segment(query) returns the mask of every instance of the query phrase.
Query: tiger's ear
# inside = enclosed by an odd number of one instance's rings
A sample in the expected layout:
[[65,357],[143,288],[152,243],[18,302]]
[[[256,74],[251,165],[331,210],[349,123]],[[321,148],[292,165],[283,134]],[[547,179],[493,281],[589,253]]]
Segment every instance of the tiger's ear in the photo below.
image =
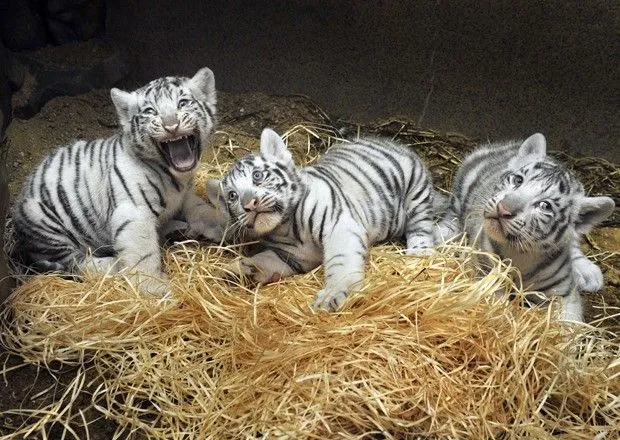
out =
[[130,92],[126,92],[116,88],[111,88],[110,95],[116,110],[121,128],[128,128],[130,125],[131,119],[137,111],[138,106],[136,96]]
[[187,84],[194,97],[200,100],[205,101],[213,105],[216,105],[216,94],[214,74],[209,68],[205,67],[197,72],[188,82]]
[[546,156],[546,140],[543,134],[539,133],[535,133],[526,139],[522,144],[519,149],[518,156],[523,157],[527,156],[542,157]]
[[576,221],[575,227],[576,233],[585,234],[603,221],[613,213],[615,206],[614,200],[609,197],[600,196],[602,197],[583,197],[580,202],[579,207],[578,217]]
[[276,161],[282,162],[287,165],[293,165],[293,161],[292,156],[286,145],[280,136],[274,131],[268,128],[266,128],[262,131],[260,143],[260,153],[269,161],[278,162]]

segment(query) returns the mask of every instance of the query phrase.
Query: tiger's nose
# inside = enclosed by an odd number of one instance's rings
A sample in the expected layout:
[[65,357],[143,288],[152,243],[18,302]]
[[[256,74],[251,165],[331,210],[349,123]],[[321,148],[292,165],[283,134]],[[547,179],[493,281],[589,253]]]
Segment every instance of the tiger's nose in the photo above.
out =
[[526,199],[522,195],[516,194],[506,194],[500,201],[497,205],[497,213],[499,217],[506,218],[514,217],[516,215],[525,207]]
[[257,207],[257,202],[256,198],[253,198],[244,204],[244,210],[247,212],[255,211]]
[[497,213],[500,218],[508,218],[513,217],[513,213],[509,210],[509,208],[505,203],[501,202],[497,204]]
[[177,133],[176,132],[179,126],[179,125],[178,121],[177,123],[169,125],[165,125],[163,126],[165,131],[171,134]]
[[169,133],[175,133],[177,130],[179,126],[179,121],[176,115],[177,114],[167,114],[162,117],[162,124],[165,131]]

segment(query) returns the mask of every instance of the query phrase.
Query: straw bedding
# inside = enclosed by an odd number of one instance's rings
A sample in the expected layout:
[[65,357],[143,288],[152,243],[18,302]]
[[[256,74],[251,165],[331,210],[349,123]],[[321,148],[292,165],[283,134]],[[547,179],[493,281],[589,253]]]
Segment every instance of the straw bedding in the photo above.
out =
[[[14,292],[1,320],[2,344],[29,360],[47,366],[58,362],[76,366],[74,378],[54,404],[33,412],[14,437],[32,433],[44,434],[51,424],[63,425],[67,438],[80,438],[73,427],[89,422],[75,401],[88,389],[92,406],[119,425],[114,438],[128,438],[136,432],[153,439],[236,438],[415,438],[524,438],[611,439],[620,436],[620,347],[613,334],[587,326],[560,324],[555,318],[557,308],[535,309],[519,306],[520,290],[510,277],[512,269],[498,261],[493,271],[481,279],[475,278],[471,249],[459,246],[445,247],[426,258],[405,257],[395,244],[374,248],[368,263],[365,288],[351,297],[340,312],[332,314],[311,311],[312,297],[322,284],[321,269],[258,288],[245,287],[227,279],[224,266],[239,255],[240,247],[226,247],[186,241],[167,247],[164,258],[173,286],[173,297],[157,299],[136,293],[121,277],[86,276],[77,282],[50,275],[32,278]],[[203,165],[198,185],[227,166],[215,159]],[[241,154],[229,143],[216,157],[220,159]],[[517,301],[496,293],[517,293]],[[300,151],[306,158],[314,156],[313,150]]]

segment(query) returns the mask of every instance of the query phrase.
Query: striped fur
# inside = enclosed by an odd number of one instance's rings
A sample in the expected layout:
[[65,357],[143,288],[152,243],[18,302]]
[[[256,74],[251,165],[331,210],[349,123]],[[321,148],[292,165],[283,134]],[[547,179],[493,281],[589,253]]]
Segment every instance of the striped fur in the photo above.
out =
[[[511,260],[513,265],[519,269],[525,289],[563,297],[563,319],[583,321],[579,292],[599,290],[604,281],[600,269],[583,255],[579,247],[581,236],[609,216],[614,208],[614,201],[608,197],[585,197],[583,185],[565,167],[546,155],[546,140],[542,134],[534,134],[525,141],[491,145],[480,148],[465,158],[455,177],[448,208],[438,230],[439,239],[449,239],[464,231],[474,245],[483,250]],[[482,267],[486,262],[480,261]]]
[[130,268],[146,275],[141,288],[152,293],[163,294],[169,289],[161,269],[158,230],[167,222],[181,215],[190,225],[191,233],[218,240],[223,233],[211,224],[217,224],[215,211],[193,192],[192,178],[204,147],[213,129],[215,114],[215,88],[213,74],[207,67],[197,72],[193,78],[169,77],[160,78],[133,92],[111,89],[111,96],[117,110],[121,131],[110,138],[91,141],[78,141],[51,152],[28,179],[12,211],[19,256],[23,262],[38,271],[50,270],[77,273],[87,268],[114,272],[123,268]]
[[[317,294],[314,307],[337,310],[352,289],[360,286],[364,276],[364,264],[370,246],[376,243],[406,238],[408,254],[426,253],[433,245],[433,213],[432,208],[434,193],[430,176],[419,158],[413,151],[386,140],[367,139],[333,145],[316,164],[302,168],[296,167],[282,139],[273,130],[265,129],[262,134],[260,154],[249,155],[235,163],[223,178],[221,188],[235,226],[251,231],[261,237],[265,250],[240,262],[235,271],[259,282],[270,282],[286,276],[307,272],[321,264],[325,263],[325,287]],[[212,184],[211,192],[217,189]]]

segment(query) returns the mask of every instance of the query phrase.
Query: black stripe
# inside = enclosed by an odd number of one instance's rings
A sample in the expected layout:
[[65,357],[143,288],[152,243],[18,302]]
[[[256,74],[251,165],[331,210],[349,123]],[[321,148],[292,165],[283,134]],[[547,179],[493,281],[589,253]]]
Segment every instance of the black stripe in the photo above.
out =
[[267,249],[271,249],[280,259],[283,262],[291,268],[296,274],[300,274],[305,272],[301,263],[290,253],[281,249],[273,247],[272,249],[271,247]]
[[171,182],[175,188],[177,192],[181,191],[181,187],[178,181],[177,180],[171,173],[168,169],[160,164],[157,164],[158,168],[166,175],[168,176]]
[[136,266],[141,263],[148,258],[154,255],[154,252],[150,252],[142,256],[138,261],[133,264],[133,267],[137,267]]
[[161,191],[151,180],[148,176],[146,177],[148,182],[154,190],[155,190],[158,197],[160,206],[164,209],[166,207],[166,203],[163,196]]
[[131,220],[125,220],[116,230],[114,234],[114,241],[116,241],[119,235],[131,222]]
[[116,164],[115,163],[114,168],[115,173],[120,181],[125,191],[129,197],[133,204],[137,206],[136,202],[128,187],[124,178],[121,173]]
[[292,230],[294,238],[301,244],[303,245],[303,241],[300,235],[299,230],[300,223],[305,219],[301,218],[297,218],[297,215],[294,219],[293,217],[292,226]]
[[146,194],[142,187],[139,185],[138,185],[142,196],[147,205],[153,214],[157,217],[159,216],[159,213],[154,209],[152,205],[148,199]]
[[323,240],[324,227],[326,219],[327,211],[328,208],[326,207],[323,213],[320,227],[319,234],[319,240]]
[[71,206],[69,198],[64,188],[60,182],[58,182],[57,187],[57,192],[60,203],[64,211],[68,217],[73,229],[77,231],[82,237],[87,237],[88,235],[85,230],[79,219],[76,215]]

